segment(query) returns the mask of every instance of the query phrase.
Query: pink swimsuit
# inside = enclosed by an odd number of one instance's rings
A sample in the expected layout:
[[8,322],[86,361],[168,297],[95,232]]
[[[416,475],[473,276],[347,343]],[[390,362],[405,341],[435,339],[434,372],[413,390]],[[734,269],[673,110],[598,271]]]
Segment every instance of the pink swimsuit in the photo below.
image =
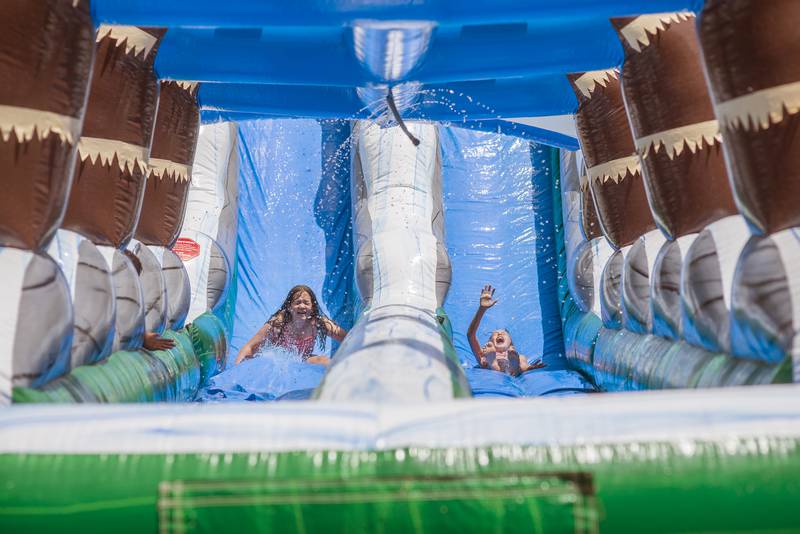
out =
[[314,334],[304,337],[288,335],[283,331],[283,327],[277,322],[271,322],[272,320],[265,323],[270,325],[274,328],[271,332],[268,339],[268,343],[276,347],[290,351],[299,353],[302,357],[304,361],[312,355],[316,340],[317,328],[313,328]]
[[296,338],[286,336],[274,344],[277,346],[292,351],[297,352],[302,356],[305,361],[312,353],[315,342],[315,336]]

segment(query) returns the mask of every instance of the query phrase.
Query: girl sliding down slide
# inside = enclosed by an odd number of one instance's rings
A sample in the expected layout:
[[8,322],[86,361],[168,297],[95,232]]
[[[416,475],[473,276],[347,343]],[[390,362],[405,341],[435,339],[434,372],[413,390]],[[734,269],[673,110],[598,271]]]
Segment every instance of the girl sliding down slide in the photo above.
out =
[[545,367],[544,363],[539,358],[530,365],[526,357],[519,354],[513,344],[509,332],[504,329],[493,331],[486,345],[481,347],[476,336],[480,323],[486,311],[498,302],[492,298],[496,289],[490,285],[486,285],[481,292],[479,307],[468,328],[467,335],[471,349],[480,367],[486,368],[516,376],[526,371]]
[[312,354],[316,342],[320,347],[324,348],[327,336],[342,342],[347,332],[332,321],[321,314],[315,294],[308,286],[299,285],[292,288],[281,306],[248,342],[241,348],[236,360],[236,364],[253,357],[266,344],[299,353],[305,362],[326,365],[330,362],[327,356]]

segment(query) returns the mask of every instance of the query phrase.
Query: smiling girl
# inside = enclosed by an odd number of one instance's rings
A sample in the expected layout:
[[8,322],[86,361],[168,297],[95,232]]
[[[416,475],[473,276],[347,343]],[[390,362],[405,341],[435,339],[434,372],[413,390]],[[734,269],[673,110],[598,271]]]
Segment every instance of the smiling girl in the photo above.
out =
[[312,355],[315,344],[324,349],[327,336],[342,342],[347,332],[325,316],[321,314],[315,294],[308,286],[299,285],[292,288],[281,306],[248,342],[241,349],[236,360],[237,364],[246,359],[251,358],[266,344],[301,354],[304,362],[326,365],[330,362],[328,356]]

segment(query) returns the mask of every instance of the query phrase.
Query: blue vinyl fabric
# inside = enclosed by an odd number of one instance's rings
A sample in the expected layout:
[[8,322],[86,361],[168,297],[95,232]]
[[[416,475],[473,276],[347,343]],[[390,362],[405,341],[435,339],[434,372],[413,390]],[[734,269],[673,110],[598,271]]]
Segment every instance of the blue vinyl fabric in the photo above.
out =
[[[233,333],[228,355],[229,369],[214,379],[210,390],[229,388],[227,395],[237,398],[254,393],[253,401],[275,398],[297,386],[315,387],[322,375],[317,366],[294,362],[273,351],[242,366],[231,367],[238,351],[280,306],[292,286],[305,283],[314,290],[323,312],[343,327],[350,328],[353,320],[353,270],[349,182],[349,124],[341,121],[291,120],[254,120],[239,123],[240,168],[238,242],[237,258],[238,282]],[[315,346],[315,354],[330,353],[331,340],[323,350]],[[219,392],[212,395],[207,387],[200,397],[219,398]]]
[[95,22],[149,26],[176,27],[247,27],[274,25],[298,26],[343,25],[359,19],[394,20],[429,20],[444,24],[469,24],[492,23],[546,18],[555,22],[589,16],[605,17],[694,9],[702,6],[702,0],[418,0],[411,2],[364,0],[298,0],[292,3],[281,0],[227,0],[223,5],[215,0],[93,0],[91,4]]
[[[525,396],[568,393],[593,389],[580,374],[566,368],[558,300],[558,280],[552,199],[553,159],[554,149],[515,137],[471,131],[458,128],[440,128],[446,233],[446,242],[453,269],[452,283],[445,307],[453,326],[455,347],[476,396]],[[485,343],[493,329],[508,328],[518,350],[532,360],[541,358],[547,366],[515,378],[494,371],[472,368],[477,365],[466,338],[466,330],[477,308],[481,289],[486,283],[496,287],[497,304],[488,310],[478,332],[479,343]]]
[[312,390],[318,386],[326,370],[325,366],[303,363],[298,355],[284,351],[269,348],[264,350],[260,356],[230,368],[212,378],[207,385],[199,393],[196,400],[200,402],[259,401],[282,400],[291,396],[295,398],[304,398]]
[[453,126],[468,129],[517,137],[533,142],[537,144],[541,144],[556,148],[561,148],[572,151],[580,150],[580,146],[576,138],[553,131],[504,120],[473,120],[454,123]]
[[[402,116],[408,119],[465,122],[574,113],[577,102],[565,74],[618,67],[624,59],[621,44],[608,18],[683,10],[699,11],[703,0],[423,0],[412,2],[377,0],[259,0],[228,0],[223,5],[211,0],[93,0],[92,5],[95,22],[168,28],[155,62],[160,78],[201,81],[198,99],[203,110],[214,111],[230,121],[243,112],[267,117],[355,119],[389,115],[384,107],[376,112],[373,97],[392,88]],[[558,136],[537,140],[569,148]],[[388,26],[380,21],[397,21]]]
[[[580,148],[579,144],[576,138],[556,132],[535,127],[504,120],[490,119],[483,120],[470,120],[445,123],[456,127],[493,133],[500,133],[525,139],[550,146],[574,151]],[[232,112],[206,109],[201,111],[201,120],[203,124],[215,123],[223,121],[243,121],[267,118],[279,118],[281,116],[254,114],[239,112]]]
[[[165,78],[216,82],[300,85],[358,86],[385,81],[361,65],[353,52],[351,27],[323,26],[295,27],[270,26],[259,28],[238,28],[171,29],[163,39],[156,61],[156,70]],[[476,80],[509,78],[561,72],[595,70],[621,63],[623,56],[622,48],[611,25],[602,17],[585,17],[570,21],[569,28],[549,20],[488,24],[434,26],[425,59],[416,70],[402,77],[400,81],[412,80],[428,84]],[[539,54],[543,49],[552,50],[550,54]],[[575,35],[582,36],[576,43]]]
[[[395,97],[413,101],[413,105],[401,109],[403,118],[442,121],[464,121],[505,117],[546,116],[573,113],[577,107],[577,101],[565,75],[559,72],[525,77],[454,82],[443,84],[426,84],[413,88],[402,88],[395,91]],[[241,112],[284,117],[367,119],[375,115],[360,98],[358,88],[326,85],[307,85],[228,83],[207,83],[200,86],[198,99],[202,108],[231,113]]]

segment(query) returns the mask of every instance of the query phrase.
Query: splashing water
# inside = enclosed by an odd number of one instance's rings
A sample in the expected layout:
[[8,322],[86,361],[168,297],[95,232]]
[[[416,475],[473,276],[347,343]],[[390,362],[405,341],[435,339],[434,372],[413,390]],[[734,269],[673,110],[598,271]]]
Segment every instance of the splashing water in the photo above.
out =
[[208,385],[197,394],[196,401],[203,402],[236,401],[262,401],[281,400],[281,396],[290,396],[294,398],[307,398],[310,391],[318,386],[326,368],[321,365],[304,363],[299,353],[271,347],[264,350],[255,357],[232,367],[211,379]]

